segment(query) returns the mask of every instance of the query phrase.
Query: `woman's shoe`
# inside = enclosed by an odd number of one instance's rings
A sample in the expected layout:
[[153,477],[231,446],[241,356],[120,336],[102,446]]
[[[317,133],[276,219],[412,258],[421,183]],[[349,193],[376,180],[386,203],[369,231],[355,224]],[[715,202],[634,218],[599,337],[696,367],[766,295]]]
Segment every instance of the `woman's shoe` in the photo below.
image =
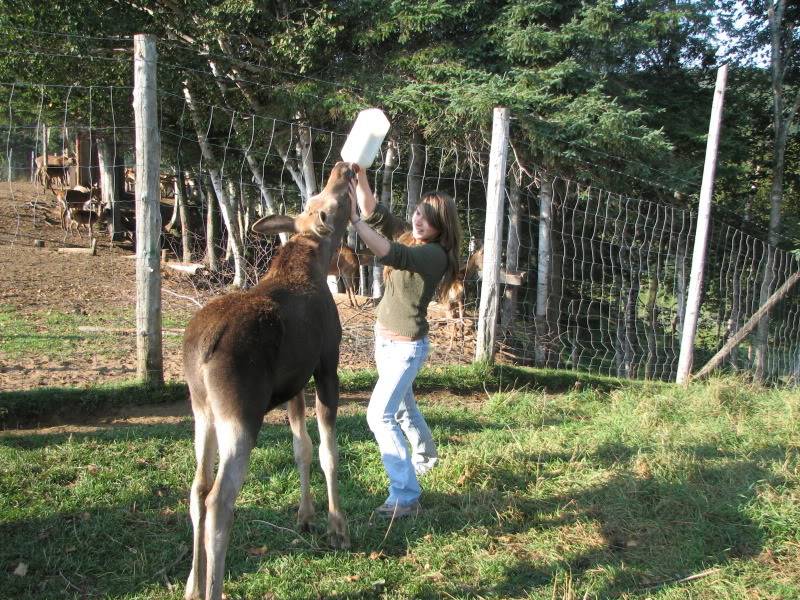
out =
[[414,502],[406,505],[386,502],[374,510],[375,512],[381,516],[396,519],[411,516],[415,516],[422,510],[419,501]]

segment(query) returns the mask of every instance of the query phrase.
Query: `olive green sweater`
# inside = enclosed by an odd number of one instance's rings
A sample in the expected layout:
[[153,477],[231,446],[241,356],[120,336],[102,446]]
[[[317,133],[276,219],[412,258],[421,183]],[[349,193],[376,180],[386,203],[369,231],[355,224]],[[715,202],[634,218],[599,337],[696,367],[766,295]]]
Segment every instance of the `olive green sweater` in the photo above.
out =
[[[392,241],[388,254],[378,260],[381,264],[394,268],[385,284],[384,294],[377,309],[377,321],[383,327],[399,335],[420,338],[428,334],[427,310],[439,283],[445,273],[448,259],[445,251],[440,244],[434,242],[411,246]],[[391,240],[403,228],[404,223],[389,212],[385,206],[379,204],[373,214],[364,221]]]

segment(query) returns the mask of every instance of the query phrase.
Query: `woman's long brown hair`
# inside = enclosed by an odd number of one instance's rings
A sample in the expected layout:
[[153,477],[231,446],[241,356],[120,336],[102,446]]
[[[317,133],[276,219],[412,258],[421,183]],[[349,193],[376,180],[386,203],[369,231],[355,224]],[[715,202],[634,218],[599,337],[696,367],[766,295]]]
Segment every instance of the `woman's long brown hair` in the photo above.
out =
[[[440,302],[445,301],[451,285],[457,280],[460,266],[459,253],[461,242],[461,230],[455,203],[452,197],[442,192],[436,191],[423,194],[417,206],[428,223],[439,231],[439,236],[435,239],[424,241],[414,239],[412,231],[407,231],[399,237],[397,241],[409,246],[432,242],[440,244],[446,253],[448,261],[446,270],[437,290],[437,297]],[[389,267],[384,267],[384,279],[388,279],[393,269]]]

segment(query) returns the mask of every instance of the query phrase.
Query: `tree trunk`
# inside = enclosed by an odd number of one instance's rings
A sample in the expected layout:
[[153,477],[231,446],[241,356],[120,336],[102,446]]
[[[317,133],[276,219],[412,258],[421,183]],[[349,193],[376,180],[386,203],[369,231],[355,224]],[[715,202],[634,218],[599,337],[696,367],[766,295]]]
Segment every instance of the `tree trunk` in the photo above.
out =
[[[392,186],[394,171],[398,165],[398,154],[397,141],[390,139],[387,144],[387,149],[384,159],[381,188],[379,202],[391,211],[392,209]],[[378,260],[374,257],[372,267],[372,298],[376,300],[381,298],[384,290],[383,269]]]
[[[294,159],[290,158],[289,154],[292,141],[290,136],[290,140],[283,146],[278,140],[273,140],[286,169],[290,174],[300,193],[302,203],[304,207],[309,194],[301,169],[296,168]],[[247,101],[253,113],[258,114],[263,113],[262,107],[255,94],[246,81],[239,76],[236,68],[230,68],[236,85]],[[227,96],[227,87],[224,83],[224,77],[214,61],[209,61],[209,65],[215,77],[223,97]],[[231,56],[231,51],[225,37],[219,36],[218,41],[221,48],[226,55]],[[258,171],[257,167],[249,158],[248,163],[255,176],[261,181],[260,175],[255,175]],[[285,234],[281,234],[281,239],[284,244],[288,238]],[[259,183],[262,188],[262,196],[264,191],[263,183]]]
[[673,326],[672,335],[680,341],[684,325],[686,305],[687,282],[686,267],[686,252],[687,248],[686,243],[681,241],[679,236],[678,246],[676,256],[676,263],[675,267],[676,273],[676,300],[677,304],[676,309],[675,321]]
[[[726,342],[738,333],[741,323],[741,294],[742,292],[741,275],[738,261],[734,261],[734,271],[731,279],[732,283],[731,306],[727,330],[724,340]],[[734,370],[738,369],[738,362],[736,353],[731,352],[727,359],[729,364]],[[740,231],[736,235],[743,235]]]
[[101,204],[109,210],[110,218],[107,222],[108,231],[111,241],[117,241],[121,233],[120,229],[119,182],[118,173],[119,169],[116,165],[116,159],[113,146],[109,141],[100,137],[97,141],[98,147],[98,158],[100,173]]
[[648,347],[648,354],[645,363],[645,379],[653,379],[655,374],[655,367],[658,360],[658,349],[656,335],[658,328],[656,303],[659,285],[658,278],[658,267],[649,273],[649,279],[648,292],[646,304],[646,313],[648,321],[648,326],[646,330],[646,335]]
[[[255,136],[255,119],[251,119],[251,128],[250,143],[244,151],[245,158],[253,178],[260,190],[261,198],[267,209],[267,214],[277,214],[275,203],[271,193],[265,184],[257,162],[253,156],[251,150]],[[214,61],[209,61],[209,65],[214,75],[223,98],[228,106],[227,97],[228,89],[224,82],[224,78],[218,67]],[[252,93],[243,93],[247,87],[239,87],[255,113],[261,108]],[[231,53],[226,42],[220,37],[220,45],[225,53]],[[289,237],[287,233],[280,233],[279,238],[284,245]],[[237,136],[241,137],[241,132],[235,120],[233,126]],[[290,169],[293,177],[297,181],[296,170]],[[236,75],[236,69],[230,69]]]
[[[788,136],[795,116],[800,106],[800,91],[796,92],[794,100],[787,110],[784,101],[784,76],[787,67],[783,49],[789,45],[781,37],[785,35],[791,40],[791,23],[787,26],[788,32],[783,30],[783,18],[786,5],[785,0],[767,4],[771,39],[771,67],[773,98],[773,129],[775,133],[775,155],[773,163],[773,178],[770,196],[770,217],[768,238],[771,248],[777,248],[781,223],[781,206],[783,198],[783,185],[785,166],[785,154]],[[769,313],[759,323],[756,336],[755,377],[759,381],[765,377],[769,331]],[[768,258],[760,293],[761,305],[765,302],[771,288],[774,276],[774,252],[768,248]]]
[[76,184],[86,187],[91,187],[92,183],[91,176],[91,146],[89,133],[83,131],[79,131],[76,136],[76,158],[78,162],[76,169],[76,176],[74,180]]
[[410,222],[418,204],[422,191],[426,158],[426,151],[422,134],[416,130],[412,133],[411,154],[409,168],[407,178],[407,200],[406,221]]
[[238,227],[237,217],[229,199],[225,192],[221,175],[217,167],[217,160],[211,147],[207,142],[205,135],[201,126],[187,81],[184,85],[184,96],[187,102],[203,157],[206,161],[210,178],[220,206],[220,210],[225,224],[232,249],[234,268],[234,278],[232,283],[233,287],[244,287],[245,281],[244,263],[241,246],[241,237]]
[[181,256],[182,262],[187,263],[192,261],[191,243],[192,233],[190,230],[190,222],[188,214],[188,199],[185,184],[185,175],[180,161],[177,166],[176,173],[175,191],[176,201],[179,205],[179,215],[181,231]]
[[219,272],[220,266],[218,251],[219,231],[219,214],[217,210],[213,191],[209,185],[204,174],[202,172],[198,174],[198,191],[201,197],[201,201],[205,203],[206,209],[206,260],[210,272]]
[[398,156],[397,141],[390,139],[387,143],[387,148],[383,168],[381,190],[379,199],[380,203],[386,206],[391,210],[392,206],[392,184],[394,172],[398,165]]
[[[509,186],[509,193],[508,236],[506,246],[506,272],[519,272],[520,230],[520,219],[521,215],[520,202],[520,181],[521,173],[513,173]],[[501,328],[505,335],[510,335],[513,322],[516,316],[517,308],[518,285],[506,285],[502,302],[501,313]]]
[[623,366],[626,378],[634,378],[637,376],[635,363],[635,352],[637,344],[637,333],[636,329],[637,317],[637,308],[640,286],[641,286],[640,275],[638,269],[630,269],[628,272],[628,280],[627,293],[624,316],[625,320],[624,361]]
[[310,128],[305,122],[303,116],[298,114],[297,117],[300,123],[297,127],[297,140],[295,149],[301,169],[303,177],[305,191],[305,195],[303,199],[303,207],[304,209],[309,199],[317,193],[317,188],[313,152],[312,137]]
[[[261,199],[266,208],[266,215],[276,214],[275,202],[270,191],[265,185],[257,163],[249,150],[245,152],[245,157],[253,177],[260,191]],[[279,238],[284,245],[289,237],[287,233],[280,233]]]
[[173,192],[174,198],[172,214],[169,223],[166,225],[165,230],[170,231],[173,229],[178,221],[178,218],[182,193],[179,194],[178,187],[179,189],[178,172],[177,168],[173,167],[172,171],[174,179],[173,184]]

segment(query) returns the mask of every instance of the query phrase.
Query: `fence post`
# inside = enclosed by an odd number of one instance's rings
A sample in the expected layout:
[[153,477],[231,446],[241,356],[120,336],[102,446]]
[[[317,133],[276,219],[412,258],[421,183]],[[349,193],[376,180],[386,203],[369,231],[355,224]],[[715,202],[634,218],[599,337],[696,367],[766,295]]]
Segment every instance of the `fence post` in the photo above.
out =
[[161,216],[160,211],[160,139],[157,120],[156,83],[157,54],[154,35],[136,34],[134,38],[134,93],[133,104],[135,116],[136,160],[135,206],[136,214],[136,273],[137,295],[136,313],[137,347],[137,377],[142,383],[158,386],[163,385],[160,253]]
[[509,129],[509,109],[499,107],[494,109],[492,135],[487,190],[486,225],[484,235],[484,254],[475,361],[494,362],[495,344],[499,298],[499,283],[505,189],[505,184]]
[[717,157],[717,150],[719,142],[723,103],[727,77],[727,65],[723,65],[718,70],[709,129],[698,212],[698,219],[692,261],[689,289],[687,294],[686,311],[682,334],[676,382],[680,384],[688,382],[693,360],[693,352],[700,306],[700,300],[705,262],[707,241]]
[[536,334],[534,352],[536,367],[545,367],[547,360],[548,339],[550,330],[548,320],[548,305],[550,297],[550,288],[552,272],[552,240],[551,236],[552,218],[553,177],[544,171],[541,178],[541,185],[539,197],[539,218],[538,235],[536,300],[534,321]]

